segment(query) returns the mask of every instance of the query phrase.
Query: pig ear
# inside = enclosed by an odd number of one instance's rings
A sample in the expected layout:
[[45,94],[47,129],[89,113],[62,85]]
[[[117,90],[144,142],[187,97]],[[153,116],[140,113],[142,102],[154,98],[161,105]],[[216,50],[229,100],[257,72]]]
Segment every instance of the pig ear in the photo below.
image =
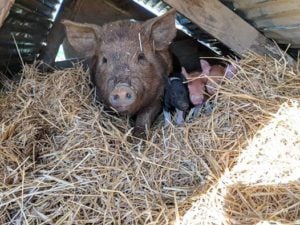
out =
[[170,10],[170,11],[161,16],[157,17],[145,22],[144,24],[144,28],[146,32],[146,35],[149,35],[150,41],[152,38],[153,42],[154,40],[155,50],[161,50],[166,49],[176,35],[175,19],[176,11],[174,10]]
[[189,77],[189,75],[184,67],[181,67],[181,72],[184,76],[187,80]]
[[237,72],[237,68],[231,64],[230,64],[228,65],[227,66],[225,72],[225,77],[229,79],[233,78]]
[[95,54],[96,52],[96,48],[98,40],[97,35],[98,26],[91,24],[87,24],[77,23],[67,20],[63,20],[62,23],[66,28],[66,32],[68,40],[73,48],[78,52],[81,53],[85,54],[87,56],[91,56]]
[[203,74],[208,75],[210,74],[211,67],[209,63],[207,63],[209,62],[203,59],[200,59],[200,63],[202,71]]

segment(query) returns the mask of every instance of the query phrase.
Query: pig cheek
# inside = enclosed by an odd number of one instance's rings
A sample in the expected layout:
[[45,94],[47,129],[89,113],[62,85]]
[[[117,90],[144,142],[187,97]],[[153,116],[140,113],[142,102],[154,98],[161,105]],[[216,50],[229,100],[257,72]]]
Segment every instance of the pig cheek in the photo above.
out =
[[111,93],[115,86],[115,84],[114,77],[109,74],[107,70],[107,69],[102,66],[98,66],[96,76],[96,89],[98,89],[100,99],[101,99],[107,104],[109,104],[109,101],[108,101],[110,93]]
[[133,104],[132,103],[132,107],[137,108],[139,108],[143,102],[144,96],[144,92],[145,92],[143,88],[135,86],[133,86],[133,90],[135,91],[136,97],[136,98]]
[[132,88],[135,92],[138,97],[141,97],[143,94],[144,90],[145,90],[141,80],[136,78],[132,78],[130,83],[131,83]]
[[109,79],[107,83],[107,92],[110,93],[114,90],[115,86],[115,83],[113,79]]
[[142,60],[144,61],[138,62],[138,64],[136,66],[136,72],[138,77],[150,77],[152,76],[154,71],[155,71],[155,68],[152,63],[149,62],[148,59],[146,60]]

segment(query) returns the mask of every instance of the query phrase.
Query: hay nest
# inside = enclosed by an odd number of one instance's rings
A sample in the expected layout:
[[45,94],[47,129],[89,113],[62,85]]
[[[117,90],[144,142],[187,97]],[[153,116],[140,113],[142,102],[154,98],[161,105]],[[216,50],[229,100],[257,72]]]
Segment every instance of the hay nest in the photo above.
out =
[[[186,219],[187,211],[198,212],[192,202],[199,200],[204,193],[214,193],[218,179],[229,169],[233,171],[228,179],[239,175],[234,169],[240,159],[237,157],[259,130],[269,123],[282,104],[299,109],[297,104],[300,94],[300,76],[287,67],[285,63],[248,53],[239,65],[239,71],[235,79],[226,81],[213,100],[214,108],[210,116],[203,115],[181,127],[171,127],[164,130],[161,117],[151,131],[150,141],[127,142],[130,127],[128,119],[108,114],[103,110],[103,106],[94,103],[93,93],[88,84],[88,74],[80,67],[41,75],[34,65],[25,67],[20,84],[6,84],[6,91],[0,98],[0,183],[0,222],[15,224],[168,224],[173,222],[191,224],[203,224],[218,223],[208,214],[204,214],[211,220]],[[299,176],[296,181],[277,187],[259,187],[260,191],[266,198],[253,199],[253,193],[258,193],[254,188],[248,191],[245,185],[228,182],[229,192],[226,199],[226,208],[221,201],[215,201],[215,207],[223,208],[227,216],[224,220],[243,224],[243,216],[249,215],[247,222],[260,221],[261,218],[268,219],[272,213],[280,210],[286,214],[277,213],[275,219],[281,218],[285,221],[292,222],[300,213],[299,206],[292,200],[297,196],[299,201]],[[210,207],[212,202],[202,201],[203,205]],[[298,161],[300,153],[292,156]],[[266,207],[255,207],[257,203]],[[272,204],[271,210],[266,206]]]

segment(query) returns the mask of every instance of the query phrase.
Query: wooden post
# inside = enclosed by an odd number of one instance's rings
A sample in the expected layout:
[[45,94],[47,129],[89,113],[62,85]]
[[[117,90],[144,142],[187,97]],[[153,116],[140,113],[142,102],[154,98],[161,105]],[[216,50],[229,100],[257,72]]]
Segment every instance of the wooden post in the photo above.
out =
[[[257,53],[264,56],[266,54],[278,59],[282,58],[282,54],[277,45],[263,35],[253,27],[224,5],[220,1],[216,0],[163,0],[168,4],[174,8],[180,13],[196,24],[202,29],[209,33],[238,54],[241,55],[249,50]],[[295,60],[287,54],[286,57],[288,62],[295,65]]]
[[4,21],[8,15],[11,7],[12,7],[13,3],[14,5],[15,0],[0,0],[0,29],[2,26]]
[[65,0],[62,5],[58,13],[55,21],[47,37],[47,42],[46,40],[47,45],[45,47],[41,52],[38,58],[38,59],[43,61],[45,65],[53,66],[55,62],[55,60],[59,47],[63,41],[65,37],[65,29],[61,22],[62,19],[72,19],[72,15],[76,15],[76,9],[82,0]]

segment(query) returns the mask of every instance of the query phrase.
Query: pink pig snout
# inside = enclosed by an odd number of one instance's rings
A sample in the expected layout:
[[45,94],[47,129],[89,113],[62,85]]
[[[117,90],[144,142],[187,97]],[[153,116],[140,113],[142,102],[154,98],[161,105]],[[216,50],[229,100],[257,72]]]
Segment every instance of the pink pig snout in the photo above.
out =
[[130,105],[134,103],[137,97],[135,91],[126,83],[118,83],[112,91],[109,96],[109,100],[112,107],[113,107],[120,112],[125,112]]
[[203,94],[199,95],[190,95],[190,99],[193,105],[196,106],[203,104],[204,100],[204,98]]

